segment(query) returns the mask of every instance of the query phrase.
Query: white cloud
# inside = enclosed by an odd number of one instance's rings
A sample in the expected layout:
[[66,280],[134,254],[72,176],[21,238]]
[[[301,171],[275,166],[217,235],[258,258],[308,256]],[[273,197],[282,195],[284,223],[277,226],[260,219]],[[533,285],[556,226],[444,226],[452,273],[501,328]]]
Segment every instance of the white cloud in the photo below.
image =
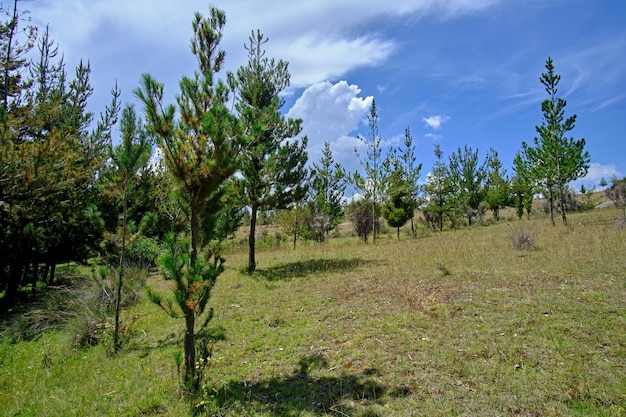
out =
[[[321,0],[298,2],[282,0],[243,0],[239,1],[217,0],[212,4],[226,11],[227,20],[222,47],[228,52],[226,67],[234,69],[246,61],[243,46],[252,30],[259,29],[269,37],[268,55],[289,61],[293,86],[304,87],[320,81],[338,79],[348,72],[362,67],[378,65],[387,60],[396,48],[396,41],[365,29],[372,20],[387,17],[419,18],[428,15],[450,18],[486,9],[501,0],[391,0],[384,2],[376,0]],[[180,54],[188,52],[188,41],[191,37],[191,21],[195,11],[208,14],[209,4],[201,0],[188,0],[181,2],[162,0],[42,0],[28,5],[35,24],[42,27],[49,23],[52,37],[58,42],[71,67],[81,58],[99,63],[94,71],[103,71],[102,63],[108,64],[105,70],[116,73],[108,78],[123,79],[126,75],[120,73],[120,58],[137,61],[141,69],[132,69],[139,73],[162,67],[176,67],[178,76],[189,73],[188,62],[180,63]],[[120,49],[136,51],[120,57]],[[140,74],[134,74],[129,76],[135,83]]]
[[613,176],[622,177],[622,175],[615,166],[616,165],[611,164],[605,165],[597,163],[591,163],[588,172],[586,176],[577,180],[572,182],[570,185],[576,189],[580,189],[580,185],[584,185],[589,188],[591,186],[598,185],[601,179],[604,178],[608,183]]
[[424,135],[425,138],[430,139],[434,141],[436,141],[442,138],[442,135],[432,133],[428,133]]
[[441,129],[442,125],[446,122],[450,120],[450,117],[441,115],[434,115],[426,118],[422,118],[422,119],[425,123],[426,127],[428,127],[434,130],[438,130]]
[[333,84],[327,81],[309,86],[296,101],[286,116],[292,118],[300,118],[304,121],[302,135],[307,135],[309,142],[308,148],[310,161],[316,162],[321,157],[321,150],[325,141],[329,140],[335,161],[343,165],[348,169],[353,169],[357,161],[353,149],[362,145],[361,140],[349,135],[359,129],[359,125],[364,121],[372,101],[373,97],[359,97],[361,90],[357,85],[349,85],[345,80]]

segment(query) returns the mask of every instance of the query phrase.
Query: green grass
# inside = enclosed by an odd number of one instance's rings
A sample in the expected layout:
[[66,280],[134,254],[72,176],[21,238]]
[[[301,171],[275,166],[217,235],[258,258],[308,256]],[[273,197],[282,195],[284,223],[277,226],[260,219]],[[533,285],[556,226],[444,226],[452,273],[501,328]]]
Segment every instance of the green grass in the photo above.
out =
[[[248,254],[242,250],[227,254],[227,270],[217,281],[210,304],[216,309],[211,331],[216,341],[203,392],[196,399],[181,398],[173,355],[181,349],[182,322],[168,317],[154,305],[144,302],[125,312],[124,319],[133,322],[134,336],[119,355],[110,358],[102,346],[76,350],[68,342],[72,337],[63,329],[48,331],[33,340],[0,343],[0,414],[10,416],[68,416],[75,415],[156,416],[212,415],[217,416],[512,416],[626,416],[626,229],[612,226],[618,210],[569,215],[570,227],[550,227],[545,219],[431,234],[397,241],[393,233],[372,245],[351,238],[333,239],[322,245],[312,244],[263,250],[257,256],[259,271],[251,276],[244,274]],[[511,238],[521,224],[534,242],[535,250],[512,250]],[[153,276],[150,283],[164,289],[168,284]]]

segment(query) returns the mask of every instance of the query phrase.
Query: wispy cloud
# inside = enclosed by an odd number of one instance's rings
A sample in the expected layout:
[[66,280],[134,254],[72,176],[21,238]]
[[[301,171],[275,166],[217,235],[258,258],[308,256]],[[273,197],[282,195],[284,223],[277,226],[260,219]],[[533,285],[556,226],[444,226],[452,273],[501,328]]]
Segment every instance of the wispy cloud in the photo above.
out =
[[425,126],[434,130],[440,130],[445,122],[449,121],[451,117],[440,115],[435,115],[431,116],[422,118],[425,124]]
[[442,135],[432,133],[428,133],[423,136],[426,138],[435,141],[440,140],[442,137]]
[[[384,2],[376,0],[319,0],[314,2],[296,3],[283,0],[271,0],[260,2],[253,0],[237,1],[217,0],[212,3],[226,11],[228,21],[224,36],[224,47],[229,53],[227,66],[235,68],[245,62],[245,52],[242,47],[251,31],[258,28],[271,39],[267,47],[269,54],[289,61],[293,85],[303,87],[325,80],[341,79],[344,74],[359,68],[378,65],[388,59],[396,49],[396,41],[390,37],[363,31],[363,25],[373,19],[387,16],[417,18],[430,15],[452,18],[486,9],[502,0],[391,0]],[[59,42],[61,49],[70,60],[91,59],[100,54],[117,54],[113,47],[107,50],[95,47],[98,39],[107,38],[119,46],[129,42],[139,42],[139,48],[171,56],[175,50],[184,49],[191,34],[191,20],[195,10],[207,14],[209,6],[203,0],[188,0],[178,3],[165,0],[56,0],[35,3],[31,8],[34,22],[41,26],[50,23],[53,38]],[[101,61],[116,62],[120,56],[108,56]],[[137,57],[142,61],[149,58]]]

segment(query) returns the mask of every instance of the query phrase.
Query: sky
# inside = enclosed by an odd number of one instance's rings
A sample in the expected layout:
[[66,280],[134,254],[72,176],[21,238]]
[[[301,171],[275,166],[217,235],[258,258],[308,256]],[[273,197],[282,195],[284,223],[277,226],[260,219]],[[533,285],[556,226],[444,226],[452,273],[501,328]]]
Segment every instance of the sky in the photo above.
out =
[[318,162],[324,142],[329,140],[335,160],[351,172],[361,168],[354,148],[365,154],[364,144],[358,137],[368,137],[367,113],[374,98],[380,115],[378,127],[385,150],[401,145],[406,127],[411,132],[424,179],[434,163],[434,144],[440,144],[445,158],[466,145],[478,151],[482,161],[491,147],[497,151],[510,176],[512,160],[524,141],[531,143],[542,120],[541,102],[548,97],[539,79],[548,57],[553,58],[556,72],[562,76],[557,95],[567,101],[565,116],[577,115],[577,123],[569,135],[576,139],[584,138],[592,160],[588,175],[572,185],[596,186],[601,178],[626,176],[626,2],[611,0],[353,0],[215,0],[211,2],[196,0],[37,0],[20,2],[21,9],[29,11],[32,23],[42,28],[49,24],[50,37],[56,41],[70,71],[82,60],[91,62],[93,93],[89,106],[97,115],[110,100],[110,92],[116,82],[122,91],[122,101],[140,106],[133,94],[143,73],[150,73],[165,86],[166,101],[173,103],[181,76],[192,75],[198,66],[189,48],[192,18],[196,11],[208,16],[210,4],[225,11],[227,18],[222,47],[226,52],[226,69],[233,71],[246,63],[245,45],[252,30],[259,30],[268,37],[267,56],[288,61],[292,85],[283,94],[285,116],[303,119],[303,134],[308,136],[309,161]]

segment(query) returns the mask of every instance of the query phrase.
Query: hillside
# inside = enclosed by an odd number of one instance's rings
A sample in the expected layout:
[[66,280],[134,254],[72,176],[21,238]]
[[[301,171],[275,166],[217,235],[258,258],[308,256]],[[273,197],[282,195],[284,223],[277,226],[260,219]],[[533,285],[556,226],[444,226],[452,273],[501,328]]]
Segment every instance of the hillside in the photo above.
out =
[[[174,356],[180,349],[183,324],[144,300],[123,314],[129,338],[119,356],[107,356],[105,346],[78,349],[71,346],[76,328],[68,325],[45,332],[33,340],[9,340],[11,318],[2,329],[4,340],[0,345],[0,411],[7,416],[67,416],[71,415],[162,416],[206,415],[215,416],[483,416],[506,415],[537,416],[626,416],[626,229],[613,225],[620,211],[611,209],[571,215],[569,227],[547,225],[546,219],[504,222],[484,227],[439,233],[424,233],[420,239],[385,237],[375,245],[362,243],[353,238],[333,239],[322,245],[302,243],[295,251],[287,245],[258,252],[259,271],[252,276],[242,273],[247,261],[245,249],[227,253],[227,270],[218,280],[210,303],[215,312],[210,334],[214,342],[203,395],[189,400],[181,399]],[[512,250],[511,239],[524,233],[536,245],[536,250]],[[169,285],[153,273],[147,284],[164,290]]]

